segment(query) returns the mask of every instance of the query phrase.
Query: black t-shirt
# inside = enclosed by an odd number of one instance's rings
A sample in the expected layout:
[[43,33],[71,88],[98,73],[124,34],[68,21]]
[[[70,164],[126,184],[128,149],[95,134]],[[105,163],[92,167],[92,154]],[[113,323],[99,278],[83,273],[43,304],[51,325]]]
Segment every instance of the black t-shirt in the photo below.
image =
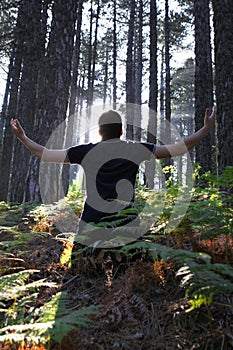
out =
[[148,143],[125,141],[118,139],[114,139],[93,144],[92,143],[75,146],[70,148],[67,153],[67,157],[71,164],[78,164],[82,166],[84,170],[86,178],[86,193],[87,195],[81,219],[86,222],[93,222],[97,223],[100,219],[118,212],[128,206],[134,199],[134,188],[137,174],[140,163],[146,160],[150,160],[155,150],[155,145]]

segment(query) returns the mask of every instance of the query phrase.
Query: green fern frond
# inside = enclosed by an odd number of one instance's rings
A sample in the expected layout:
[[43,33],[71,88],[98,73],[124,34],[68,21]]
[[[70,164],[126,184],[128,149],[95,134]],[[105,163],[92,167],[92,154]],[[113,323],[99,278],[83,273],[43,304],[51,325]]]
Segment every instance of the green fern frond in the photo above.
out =
[[46,279],[42,279],[37,281],[25,284],[25,282],[29,277],[30,275],[34,273],[39,272],[39,270],[25,270],[17,273],[12,274],[0,277],[0,300],[11,300],[17,298],[27,291],[33,290],[42,286],[51,287],[55,287],[56,285],[57,284],[51,282],[47,282]]
[[60,292],[55,295],[50,302],[41,307],[39,312],[40,316],[38,320],[40,322],[53,322],[53,327],[49,331],[49,336],[56,341],[60,342],[67,333],[74,329],[78,326],[82,326],[87,327],[91,321],[90,316],[96,314],[101,306],[92,306],[83,308],[78,310],[74,310],[71,308],[69,296],[66,292]]
[[0,329],[0,342],[11,341],[19,342],[26,339],[33,342],[38,343],[42,341],[47,342],[50,338],[60,343],[63,337],[78,326],[82,326],[87,327],[91,321],[90,316],[97,314],[100,306],[92,306],[76,310],[72,310],[68,294],[64,292],[59,292],[53,297],[51,301],[47,303],[33,312],[34,318],[21,319],[21,323],[19,324],[9,325]]
[[185,288],[186,292],[186,297],[190,298],[191,307],[186,311],[190,311],[205,304],[205,305],[209,305],[213,300],[214,294],[231,294],[233,291],[233,268],[227,265],[221,264],[201,264],[196,261],[189,259],[191,260],[186,260],[185,265],[180,268],[177,273],[177,276],[182,276],[181,282],[181,286]]

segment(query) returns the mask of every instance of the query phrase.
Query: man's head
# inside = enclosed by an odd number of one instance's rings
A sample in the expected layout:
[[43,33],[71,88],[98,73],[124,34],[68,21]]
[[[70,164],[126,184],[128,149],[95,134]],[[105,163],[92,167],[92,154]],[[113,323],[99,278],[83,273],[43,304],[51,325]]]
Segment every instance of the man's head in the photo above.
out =
[[116,138],[120,138],[122,134],[122,121],[121,117],[119,113],[113,110],[110,110],[105,112],[100,116],[98,124],[99,124],[99,132],[102,138],[102,140],[107,140]]

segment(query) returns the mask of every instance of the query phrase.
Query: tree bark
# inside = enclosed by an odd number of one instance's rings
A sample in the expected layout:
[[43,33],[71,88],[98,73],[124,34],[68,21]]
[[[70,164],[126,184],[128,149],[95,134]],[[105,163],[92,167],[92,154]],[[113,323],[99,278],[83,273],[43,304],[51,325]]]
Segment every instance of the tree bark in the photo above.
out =
[[[63,148],[65,144],[65,123],[63,123],[66,117],[69,98],[69,92],[71,81],[71,68],[73,53],[75,29],[75,25],[77,16],[77,1],[73,0],[58,0],[53,4],[51,30],[45,63],[43,81],[41,81],[42,87],[40,90],[39,105],[40,105],[38,117],[36,120],[37,138],[39,142],[45,145],[50,137],[50,148]],[[55,164],[44,164],[42,163],[40,167],[40,178],[41,190],[43,191],[44,201],[54,202],[58,200],[65,195],[62,186],[62,166]],[[38,162],[31,165],[31,170],[28,182],[28,188],[35,190],[29,192],[29,199],[35,201],[40,195],[38,189],[39,177],[35,174],[39,174]],[[63,126],[55,133],[55,131],[60,124]]]
[[[28,2],[24,12],[25,28],[24,48],[23,63],[20,84],[18,114],[21,122],[25,127],[30,137],[33,137],[32,131],[34,124],[34,119],[36,115],[37,105],[38,79],[38,73],[40,68],[40,64],[42,60],[40,46],[40,31],[41,21],[42,5],[41,1],[32,0]],[[16,142],[14,152],[10,197],[10,201],[20,203],[24,200],[24,196],[26,189],[26,182],[30,157],[30,152],[20,142]]]
[[233,62],[232,58],[233,46],[233,33],[232,29],[233,17],[233,2],[229,0],[222,1],[218,0],[213,0],[214,20],[215,44],[215,72],[216,76],[215,80],[216,90],[217,114],[217,121],[218,129],[217,127],[218,171],[220,175],[227,166],[233,166],[233,159],[232,155],[233,145],[233,120],[232,116],[233,104]]
[[[208,107],[212,108],[213,104],[213,83],[212,62],[211,55],[210,32],[210,19],[209,0],[195,0],[194,3],[195,27],[195,129],[198,130],[203,126],[203,117],[205,113],[205,109]],[[212,144],[210,134],[196,147],[196,162],[201,166],[200,173],[202,174],[213,169],[213,159],[214,161]]]
[[134,134],[134,138],[137,142],[141,140],[141,121],[142,117],[141,110],[142,96],[141,98],[142,90],[142,80],[143,62],[142,64],[143,56],[143,0],[139,0],[139,5],[138,26],[137,35],[136,56],[135,78],[135,96],[136,108],[134,109],[135,121]]
[[18,109],[18,93],[20,77],[22,61],[23,53],[23,45],[25,33],[25,22],[24,18],[25,6],[26,6],[25,1],[22,1],[19,8],[18,13],[17,23],[14,31],[13,54],[13,59],[12,70],[10,70],[8,74],[11,76],[10,91],[9,102],[8,107],[6,112],[6,116],[4,136],[2,147],[2,154],[0,168],[0,201],[8,201],[8,192],[10,183],[11,175],[11,170],[13,150],[14,142],[15,140],[12,134],[10,126],[10,119],[17,117]]
[[116,4],[116,0],[114,0],[113,3],[113,109],[116,109],[117,95],[117,34],[116,32],[117,28],[116,23],[117,25],[117,13]]
[[[156,0],[150,0],[150,55],[149,78],[149,116],[147,136],[147,141],[151,143],[156,143],[157,133],[157,116],[158,94],[158,81],[157,52],[157,5]],[[155,165],[155,160],[151,160],[151,162],[146,164],[146,168],[147,186],[153,190],[154,185]]]
[[[169,5],[169,1],[165,0],[165,20],[164,24],[165,40],[165,121],[166,119],[165,128],[165,132],[164,139],[161,141],[166,144],[170,144],[171,142],[171,87],[170,58],[171,58],[170,51],[170,24]],[[166,167],[170,167],[173,163],[172,158],[168,158],[163,161],[164,166]],[[171,179],[172,173],[169,169],[165,172],[165,177],[166,181]]]
[[127,54],[126,69],[126,124],[127,122],[126,131],[126,138],[133,141],[134,135],[134,126],[133,128],[134,120],[134,113],[135,93],[133,81],[134,79],[133,51],[134,45],[134,34],[135,12],[135,0],[130,0],[130,14],[128,32]]

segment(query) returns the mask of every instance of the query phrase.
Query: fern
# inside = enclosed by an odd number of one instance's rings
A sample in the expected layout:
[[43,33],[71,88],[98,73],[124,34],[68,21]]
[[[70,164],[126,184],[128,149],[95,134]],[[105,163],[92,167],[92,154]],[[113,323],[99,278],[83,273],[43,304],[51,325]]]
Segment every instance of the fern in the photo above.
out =
[[186,311],[190,311],[203,305],[208,305],[212,303],[214,294],[229,294],[233,292],[233,268],[227,265],[219,264],[208,264],[202,265],[193,260],[188,260],[190,261],[186,261],[185,265],[179,269],[176,276],[182,276],[181,286],[186,288],[186,296],[190,298],[191,307]]
[[73,310],[70,305],[69,296],[64,292],[59,292],[47,303],[34,311],[34,316],[37,319],[30,323],[16,324],[5,327],[0,330],[0,342],[11,341],[13,340],[18,342],[26,339],[30,342],[38,343],[42,341],[47,343],[50,339],[59,342],[72,330],[80,326],[87,327],[91,321],[90,316],[97,314],[100,306],[91,306],[77,310]]
[[177,277],[181,277],[180,287],[185,288],[185,295],[189,298],[191,306],[187,311],[191,311],[204,305],[208,305],[212,303],[214,299],[214,295],[221,294],[227,295],[233,293],[233,268],[225,264],[212,264],[210,255],[202,253],[196,253],[180,249],[174,249],[151,242],[138,241],[114,251],[125,255],[130,259],[139,252],[145,252],[149,250],[155,261],[158,257],[164,260],[171,259],[176,261],[180,267],[177,273]]

